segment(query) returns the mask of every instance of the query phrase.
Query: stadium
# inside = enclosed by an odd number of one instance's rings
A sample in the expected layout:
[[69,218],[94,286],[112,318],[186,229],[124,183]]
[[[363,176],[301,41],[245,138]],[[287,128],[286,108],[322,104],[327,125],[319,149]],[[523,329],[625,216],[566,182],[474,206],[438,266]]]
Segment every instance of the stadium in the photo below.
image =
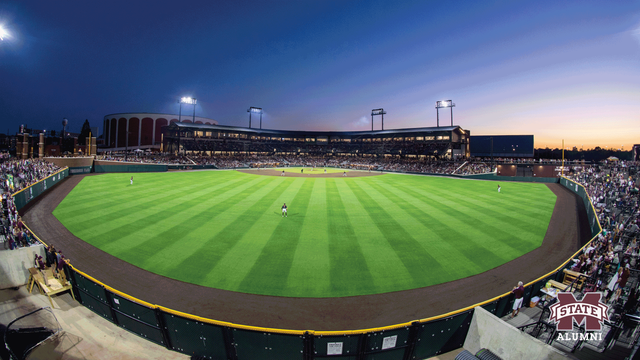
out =
[[318,360],[635,359],[640,351],[640,285],[639,92],[640,8],[633,2],[351,2],[303,1],[201,2],[159,7],[140,2],[62,5],[45,1],[34,4],[11,0],[0,4],[0,58],[3,65],[0,147],[0,330],[0,358],[113,359]]
[[[66,270],[75,298],[92,311],[123,328],[170,349],[187,354],[229,359],[270,358],[319,358],[330,355],[329,344],[342,343],[344,358],[425,358],[462,348],[471,331],[472,316],[482,308],[499,317],[509,314],[514,298],[509,289],[519,281],[525,282],[527,303],[551,280],[563,282],[572,257],[601,231],[585,189],[565,178],[539,176],[553,172],[539,170],[528,177],[490,173],[458,176],[454,173],[472,163],[455,154],[468,154],[467,130],[455,127],[392,130],[356,133],[324,133],[242,129],[213,125],[174,122],[165,128],[163,147],[188,159],[237,158],[231,170],[193,163],[167,165],[148,153],[149,163],[95,158],[46,158],[63,168],[53,189],[45,180],[13,195],[27,225],[45,244],[53,242],[72,260]],[[447,163],[445,174],[387,170],[388,162],[427,160]],[[201,333],[216,339],[207,346],[199,345],[194,333]],[[282,201],[290,206],[286,219],[279,213]],[[380,349],[388,337],[402,342]],[[421,342],[438,334],[438,340]]]

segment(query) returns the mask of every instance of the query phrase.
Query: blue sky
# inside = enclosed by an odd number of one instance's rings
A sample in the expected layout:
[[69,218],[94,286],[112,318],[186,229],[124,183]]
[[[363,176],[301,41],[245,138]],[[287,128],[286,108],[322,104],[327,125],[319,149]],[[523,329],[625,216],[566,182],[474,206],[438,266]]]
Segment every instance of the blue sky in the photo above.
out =
[[[385,129],[436,125],[435,101],[451,98],[456,104],[453,122],[476,134],[535,134],[535,147],[559,147],[563,138],[566,146],[605,146],[628,149],[640,140],[640,1],[461,1],[441,2],[419,1],[113,1],[5,1],[0,4],[0,23],[11,34],[0,42],[0,132],[15,133],[21,123],[33,128],[59,129],[62,118],[69,118],[71,130],[78,131],[86,118],[94,126],[101,126],[104,115],[122,112],[178,113],[177,99],[184,95],[198,98],[197,115],[217,120],[220,124],[248,126],[248,106],[264,108],[263,128],[321,130],[370,130],[371,109],[385,108]],[[449,110],[440,111],[441,125],[450,123]],[[374,127],[380,129],[379,116]]]

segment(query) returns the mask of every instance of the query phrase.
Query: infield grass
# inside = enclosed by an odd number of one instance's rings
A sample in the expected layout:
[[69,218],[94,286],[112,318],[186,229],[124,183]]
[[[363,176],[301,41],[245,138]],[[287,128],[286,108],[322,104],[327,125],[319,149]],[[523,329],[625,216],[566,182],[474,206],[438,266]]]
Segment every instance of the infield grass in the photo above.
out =
[[[93,245],[138,267],[172,278],[209,287],[256,294],[297,297],[337,297],[381,293],[424,287],[463,278],[489,270],[529,252],[541,246],[557,197],[542,183],[500,183],[503,192],[497,193],[497,182],[392,174],[368,177],[304,178],[253,175],[232,171],[199,171],[195,172],[134,173],[134,185],[129,184],[130,174],[109,174],[85,177],[54,211],[54,215],[75,235]],[[281,206],[285,201],[288,206],[288,218],[281,217]]]

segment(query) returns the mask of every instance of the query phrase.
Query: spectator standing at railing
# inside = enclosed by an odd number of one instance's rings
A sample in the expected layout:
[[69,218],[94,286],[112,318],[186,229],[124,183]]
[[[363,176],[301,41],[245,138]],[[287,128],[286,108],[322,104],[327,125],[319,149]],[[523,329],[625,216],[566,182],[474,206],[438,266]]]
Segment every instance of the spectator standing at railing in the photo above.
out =
[[615,299],[617,300],[617,299],[621,297],[622,291],[626,286],[628,279],[630,275],[629,264],[626,264],[621,273],[619,272],[618,286],[617,287]]
[[513,306],[513,311],[511,317],[512,318],[513,318],[518,315],[523,303],[524,290],[523,283],[524,282],[520,281],[517,286],[513,288],[512,292],[515,296],[515,298]]

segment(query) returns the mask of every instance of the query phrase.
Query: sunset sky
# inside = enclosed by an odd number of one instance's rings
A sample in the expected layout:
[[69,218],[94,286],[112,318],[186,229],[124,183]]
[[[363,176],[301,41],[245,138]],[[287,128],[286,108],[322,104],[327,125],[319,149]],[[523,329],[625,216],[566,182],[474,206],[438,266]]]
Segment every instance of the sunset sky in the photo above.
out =
[[[640,1],[305,1],[62,1],[3,1],[0,5],[0,24],[8,33],[0,43],[0,132],[16,133],[20,124],[39,129],[60,130],[63,117],[69,119],[71,131],[79,131],[84,120],[101,127],[104,115],[123,112],[178,113],[177,98],[190,95],[198,99],[196,115],[217,120],[222,125],[248,126],[247,108],[254,106],[264,108],[263,128],[317,130],[370,130],[372,109],[385,108],[385,129],[436,126],[435,101],[449,99],[454,100],[454,124],[470,130],[473,135],[534,134],[536,147],[560,147],[564,138],[566,147],[591,148],[595,146],[630,149],[633,144],[640,144]],[[440,110],[440,124],[450,124],[449,110]],[[380,117],[375,118],[375,129],[380,129]]]

